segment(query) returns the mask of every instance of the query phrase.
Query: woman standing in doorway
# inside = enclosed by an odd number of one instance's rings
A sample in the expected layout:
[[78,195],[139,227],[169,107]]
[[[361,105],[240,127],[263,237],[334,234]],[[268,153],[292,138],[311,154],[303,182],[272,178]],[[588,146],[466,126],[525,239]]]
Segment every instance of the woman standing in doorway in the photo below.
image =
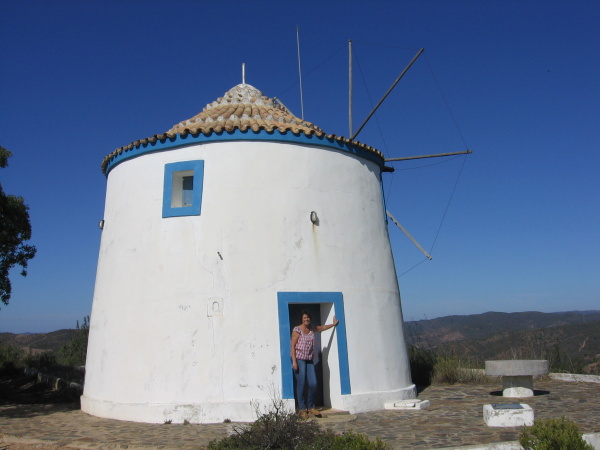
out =
[[[314,401],[317,382],[315,369],[313,363],[315,332],[321,332],[331,328],[337,326],[339,322],[334,315],[332,324],[313,327],[311,324],[311,313],[305,310],[302,314],[301,324],[295,327],[292,332],[291,343],[291,348],[292,366],[295,373],[297,387],[296,392],[300,414],[304,417],[308,417],[309,413],[319,417],[320,413],[315,408]],[[305,400],[304,393],[305,383],[308,383],[308,401]]]

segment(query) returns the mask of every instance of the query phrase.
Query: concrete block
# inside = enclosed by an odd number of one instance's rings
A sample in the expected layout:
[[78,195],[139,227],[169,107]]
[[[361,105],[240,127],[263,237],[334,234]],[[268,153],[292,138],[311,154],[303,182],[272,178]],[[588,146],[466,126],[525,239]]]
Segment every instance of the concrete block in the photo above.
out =
[[583,439],[589,444],[596,450],[600,450],[600,433],[586,433],[588,434],[583,434]]
[[491,360],[489,361],[485,361],[485,371],[488,376],[536,376],[548,374],[548,360]]
[[384,404],[384,408],[388,410],[423,410],[428,408],[430,404],[429,400],[409,399],[408,400],[404,400],[393,402],[389,402]]
[[533,384],[533,377],[548,374],[548,360],[493,360],[485,362],[485,371],[488,376],[502,376],[503,384],[503,393],[504,397],[534,397]]
[[491,427],[508,427],[531,426],[534,424],[534,410],[527,404],[514,403],[512,404],[487,404],[483,406],[483,416],[485,424]]

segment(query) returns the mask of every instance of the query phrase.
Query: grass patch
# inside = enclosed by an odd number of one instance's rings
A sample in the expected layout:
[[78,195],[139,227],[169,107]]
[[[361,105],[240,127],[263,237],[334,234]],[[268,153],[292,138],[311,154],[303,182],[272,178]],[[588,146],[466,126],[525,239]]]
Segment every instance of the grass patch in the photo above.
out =
[[437,353],[435,349],[424,349],[413,346],[409,346],[409,360],[411,368],[411,376],[414,383],[420,386],[427,386],[431,384],[478,383],[484,383],[490,381],[483,370],[483,363],[467,358],[456,355],[441,355]]
[[484,372],[479,368],[477,363],[472,360],[455,356],[448,356],[438,357],[434,366],[433,371],[432,382],[439,384],[472,383],[485,383],[488,379]]

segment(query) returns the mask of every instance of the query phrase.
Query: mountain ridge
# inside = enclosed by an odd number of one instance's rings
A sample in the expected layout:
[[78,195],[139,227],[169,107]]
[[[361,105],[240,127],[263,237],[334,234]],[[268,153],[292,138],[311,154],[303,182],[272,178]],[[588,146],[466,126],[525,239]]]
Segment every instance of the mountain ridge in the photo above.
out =
[[[439,354],[448,354],[475,359],[480,363],[488,359],[552,359],[561,363],[565,368],[588,373],[600,373],[600,310],[546,312],[530,311],[510,313],[490,311],[484,313],[467,315],[453,315],[415,321],[405,321],[406,341],[408,345],[424,349],[433,349]],[[76,329],[62,329],[47,333],[14,333],[0,332],[0,344],[9,343],[35,353],[46,351],[58,352],[60,348],[71,340],[77,331]]]
[[445,316],[436,319],[406,322],[407,343],[418,348],[435,350],[436,354],[453,355],[474,360],[481,365],[483,361],[493,359],[548,359],[554,367],[564,371],[594,373],[600,372],[600,311],[590,310],[546,313],[531,311],[516,313],[489,312],[464,316]]

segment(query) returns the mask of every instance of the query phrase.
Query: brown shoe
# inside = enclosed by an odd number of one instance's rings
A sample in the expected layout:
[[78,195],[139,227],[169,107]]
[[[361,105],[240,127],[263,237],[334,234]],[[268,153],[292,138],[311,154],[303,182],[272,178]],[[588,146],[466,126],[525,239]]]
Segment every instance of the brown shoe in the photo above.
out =
[[308,413],[316,417],[322,417],[321,412],[318,410],[314,408],[308,410]]
[[303,410],[299,411],[299,414],[302,419],[308,419],[309,417],[309,412],[306,410]]

